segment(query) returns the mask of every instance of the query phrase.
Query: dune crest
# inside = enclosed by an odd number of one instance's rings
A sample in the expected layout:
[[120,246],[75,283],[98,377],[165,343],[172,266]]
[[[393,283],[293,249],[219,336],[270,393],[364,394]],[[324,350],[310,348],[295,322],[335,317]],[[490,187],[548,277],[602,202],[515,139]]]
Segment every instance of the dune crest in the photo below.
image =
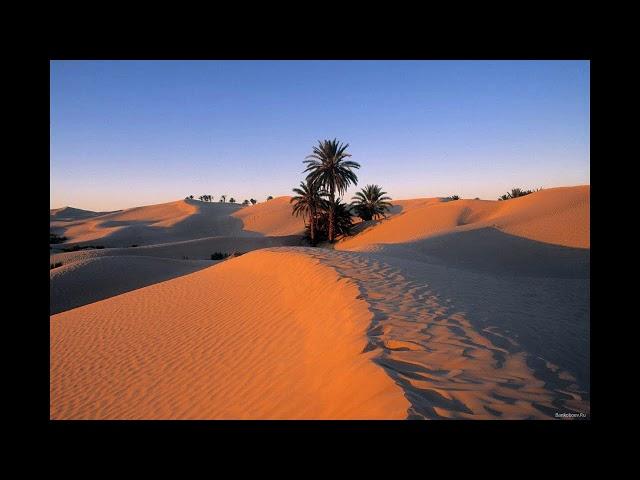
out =
[[304,220],[300,217],[296,217],[292,215],[292,206],[290,202],[291,196],[283,196],[236,211],[231,216],[241,219],[243,223],[243,229],[247,231],[257,232],[264,235],[273,236],[300,235],[304,233]]
[[356,236],[346,238],[336,245],[336,249],[349,250],[367,250],[377,244],[400,244],[424,240],[431,237],[486,228],[493,228],[510,235],[550,244],[574,248],[589,248],[589,206],[590,186],[586,186],[553,188],[536,192],[526,196],[506,201],[473,200],[441,201],[437,199],[401,200],[394,203],[400,207],[400,212],[381,222],[372,222],[370,226]]
[[207,269],[51,316],[51,418],[116,419],[182,418],[187,419],[347,419],[405,418],[409,405],[401,390],[371,359],[372,353],[361,353],[367,342],[365,334],[371,320],[371,314],[353,282],[340,278],[334,270],[292,249],[256,251]]

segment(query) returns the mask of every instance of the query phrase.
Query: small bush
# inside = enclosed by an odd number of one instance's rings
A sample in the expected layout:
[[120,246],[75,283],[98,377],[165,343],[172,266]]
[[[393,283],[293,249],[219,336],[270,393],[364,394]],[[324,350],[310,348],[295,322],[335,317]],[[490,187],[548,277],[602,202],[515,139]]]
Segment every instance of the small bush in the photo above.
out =
[[233,257],[237,257],[242,255],[247,252],[234,252],[230,255]]
[[229,254],[221,252],[216,252],[211,255],[211,260],[221,260],[226,258],[230,255]]
[[73,247],[67,248],[63,248],[62,251],[67,252],[73,252],[82,250],[95,249],[103,249],[106,247],[102,246],[94,246],[88,245],[90,246],[84,246],[74,245]]
[[57,268],[63,265],[63,263],[61,262],[50,263],[50,270],[56,268]]
[[505,194],[500,196],[498,199],[500,201],[516,198],[528,195],[535,192],[542,190],[542,188],[540,188],[533,190],[523,190],[519,188],[514,188],[510,191],[512,192],[508,192]]
[[56,244],[65,242],[67,239],[67,237],[56,235],[58,234],[50,233],[50,244]]

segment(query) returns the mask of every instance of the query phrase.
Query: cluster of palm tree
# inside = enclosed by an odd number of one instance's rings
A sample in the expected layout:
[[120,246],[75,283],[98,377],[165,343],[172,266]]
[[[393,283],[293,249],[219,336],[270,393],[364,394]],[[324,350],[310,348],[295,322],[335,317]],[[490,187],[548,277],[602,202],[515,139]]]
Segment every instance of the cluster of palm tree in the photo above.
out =
[[358,180],[354,170],[359,169],[361,164],[348,159],[351,155],[346,151],[350,144],[344,144],[335,139],[321,141],[305,159],[306,168],[302,173],[307,173],[306,180],[292,190],[296,195],[292,197],[293,209],[292,215],[302,215],[305,219],[307,235],[312,245],[325,239],[333,243],[338,236],[344,236],[350,233],[353,223],[352,218],[353,214],[365,220],[385,216],[391,205],[381,188],[376,185],[368,185],[354,196],[352,204],[343,203],[342,197],[350,185],[357,185]]
[[528,195],[535,192],[542,190],[542,188],[540,188],[533,190],[523,190],[519,188],[514,188],[510,191],[512,192],[508,192],[505,194],[500,196],[498,199],[500,201],[516,198]]
[[[201,195],[197,198],[201,201],[206,202],[211,202],[213,201],[213,197],[214,196],[206,194],[208,195]],[[194,198],[193,194],[186,198],[192,199]]]
[[377,185],[368,185],[352,196],[352,206],[356,215],[364,221],[386,217],[386,213],[392,206],[390,197],[385,196],[387,192],[382,191],[381,187]]
[[[198,198],[200,201],[207,202],[213,202],[213,195],[200,195]],[[258,202],[252,198],[249,200],[244,200],[241,204],[245,206],[250,204],[254,205]],[[227,203],[227,195],[221,195],[219,201],[221,203]],[[236,203],[236,199],[234,197],[230,197],[228,201],[231,203]],[[194,200],[194,195],[190,195],[186,199]],[[274,197],[269,197],[268,200],[273,198]]]

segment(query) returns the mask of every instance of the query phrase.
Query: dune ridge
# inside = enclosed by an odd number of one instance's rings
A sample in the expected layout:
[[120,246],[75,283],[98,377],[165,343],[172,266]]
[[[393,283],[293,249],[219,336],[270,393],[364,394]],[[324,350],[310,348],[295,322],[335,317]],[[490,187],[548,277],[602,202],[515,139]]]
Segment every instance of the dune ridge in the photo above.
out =
[[268,202],[246,207],[234,203],[204,202],[187,199],[161,204],[132,208],[110,213],[93,215],[61,221],[52,219],[51,231],[68,239],[63,245],[71,245],[96,244],[108,247],[128,247],[133,244],[142,245],[149,245],[223,236],[238,237],[284,236],[304,233],[304,224],[302,218],[291,216],[291,209],[288,203],[290,197],[279,197]]
[[335,249],[350,250],[368,250],[377,245],[409,243],[455,232],[465,232],[487,228],[494,228],[504,233],[535,241],[573,248],[588,249],[590,244],[589,200],[590,194],[590,186],[586,186],[553,188],[536,192],[526,196],[506,201],[471,200],[443,201],[436,199],[407,200],[394,202],[401,208],[400,212],[385,220],[370,222],[370,226],[356,236],[347,238],[337,244]]
[[[405,265],[400,266],[391,258],[367,252],[340,252],[317,249],[305,249],[305,253],[314,257],[356,283],[374,316],[368,332],[369,342],[365,351],[378,352],[374,359],[403,389],[412,406],[407,414],[410,419],[550,419],[557,412],[589,412],[589,396],[584,383],[579,382],[566,368],[571,357],[550,351],[539,332],[536,337],[544,348],[524,349],[517,338],[522,326],[513,321],[508,330],[495,323],[472,322],[471,318],[487,308],[500,309],[508,305],[493,292],[490,305],[485,302],[475,306],[475,311],[460,309],[457,301],[446,296],[435,279],[450,276],[450,272],[413,263],[418,275]],[[481,298],[486,277],[478,275],[466,280]],[[550,321],[563,322],[563,317],[535,318],[537,328]],[[525,295],[537,294],[536,288],[528,288]],[[550,361],[549,357],[560,360],[562,367]],[[514,288],[513,296],[523,294]],[[548,337],[553,338],[554,329],[550,329]],[[460,276],[453,281],[459,286]],[[510,290],[515,285],[506,283]]]
[[400,388],[371,361],[371,353],[360,354],[366,344],[365,333],[372,316],[354,284],[339,277],[334,270],[292,249],[270,249],[253,252],[207,269],[51,316],[51,418],[150,419],[154,418],[229,419],[405,418],[409,405]]

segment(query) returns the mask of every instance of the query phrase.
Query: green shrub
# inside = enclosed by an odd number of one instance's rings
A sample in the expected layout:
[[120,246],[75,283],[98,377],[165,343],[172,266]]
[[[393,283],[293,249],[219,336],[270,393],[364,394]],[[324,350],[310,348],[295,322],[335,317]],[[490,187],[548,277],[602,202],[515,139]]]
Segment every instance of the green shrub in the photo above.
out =
[[103,249],[106,247],[102,246],[94,246],[88,245],[90,246],[84,246],[74,245],[73,247],[67,248],[63,248],[62,251],[67,252],[73,252],[82,250],[95,249]]
[[226,258],[230,255],[229,254],[221,252],[216,252],[211,255],[211,260],[221,260]]
[[500,196],[498,199],[500,201],[516,198],[528,195],[535,192],[542,190],[542,188],[540,188],[533,190],[523,190],[519,188],[514,188],[510,191],[512,192],[508,192],[505,194]]
[[58,235],[54,233],[50,233],[50,244],[56,244],[65,242],[67,239],[67,237],[61,236]]

